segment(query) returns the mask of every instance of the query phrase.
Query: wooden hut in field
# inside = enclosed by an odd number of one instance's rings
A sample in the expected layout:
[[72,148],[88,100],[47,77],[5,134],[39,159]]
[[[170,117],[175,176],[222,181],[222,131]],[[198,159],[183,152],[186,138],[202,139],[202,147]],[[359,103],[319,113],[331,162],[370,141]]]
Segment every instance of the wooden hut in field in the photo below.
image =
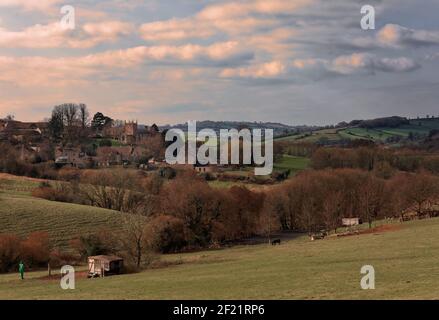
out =
[[348,227],[350,227],[360,225],[362,224],[362,220],[360,218],[356,217],[354,218],[343,218],[342,221],[342,225]]
[[99,255],[97,256],[91,256],[87,258],[88,264],[88,277],[103,277],[109,275],[113,275],[122,273],[123,265],[123,259],[117,256],[107,255]]

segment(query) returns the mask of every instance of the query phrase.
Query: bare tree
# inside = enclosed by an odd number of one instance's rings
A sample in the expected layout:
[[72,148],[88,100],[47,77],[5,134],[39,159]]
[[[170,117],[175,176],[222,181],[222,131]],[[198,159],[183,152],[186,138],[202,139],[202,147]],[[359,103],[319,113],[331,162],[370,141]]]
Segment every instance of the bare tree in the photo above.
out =
[[418,217],[422,216],[425,208],[428,203],[435,200],[438,195],[438,182],[437,178],[426,173],[421,173],[408,176],[409,177],[404,189],[404,193],[407,198],[411,202],[416,206],[416,210]]
[[84,195],[90,202],[90,204],[94,206],[126,212],[134,212],[145,205],[144,200],[146,195],[138,190],[137,179],[135,175],[124,170],[101,170],[95,174],[94,172],[84,176],[82,180],[83,184],[80,189]]
[[360,188],[359,193],[359,200],[361,205],[363,216],[368,222],[370,229],[372,226],[372,222],[377,218],[384,207],[384,201],[385,203],[384,194],[385,196],[384,187],[385,189],[384,181],[375,177],[371,175],[367,175]]
[[265,198],[264,206],[260,216],[260,223],[259,232],[267,236],[269,245],[271,242],[271,237],[274,232],[280,230],[281,226],[280,221],[280,217],[285,216],[286,208],[286,199],[283,193],[277,191],[269,192]]
[[123,222],[125,231],[122,237],[121,241],[123,250],[127,256],[127,257],[131,259],[137,268],[140,268],[144,264],[151,262],[151,249],[150,240],[148,237],[149,233],[150,235],[148,221],[145,217],[140,214],[136,213],[132,213],[130,214],[126,214]]
[[89,113],[86,104],[81,103],[80,105],[79,103],[79,116],[81,123],[81,125],[83,129],[88,126],[89,122]]

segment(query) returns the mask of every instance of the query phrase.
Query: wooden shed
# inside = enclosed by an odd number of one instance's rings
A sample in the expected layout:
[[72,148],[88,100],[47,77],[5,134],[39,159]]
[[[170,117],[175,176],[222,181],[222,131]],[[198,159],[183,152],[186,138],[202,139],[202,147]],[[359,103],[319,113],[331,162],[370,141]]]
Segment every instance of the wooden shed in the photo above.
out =
[[351,227],[354,226],[360,225],[362,224],[362,220],[360,218],[356,217],[354,218],[343,218],[342,221],[343,226]]
[[122,273],[123,265],[123,259],[117,256],[105,255],[100,255],[96,256],[92,256],[88,257],[88,277],[103,277],[109,275],[119,274]]

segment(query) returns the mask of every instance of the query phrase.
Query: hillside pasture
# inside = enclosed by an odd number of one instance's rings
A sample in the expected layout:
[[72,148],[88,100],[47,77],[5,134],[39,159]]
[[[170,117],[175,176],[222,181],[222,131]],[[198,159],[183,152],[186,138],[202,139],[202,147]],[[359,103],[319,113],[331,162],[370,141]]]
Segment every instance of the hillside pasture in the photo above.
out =
[[44,231],[48,232],[52,244],[56,247],[67,247],[68,241],[77,236],[95,232],[103,228],[111,230],[120,230],[121,226],[122,213],[100,208],[45,200],[23,195],[0,194],[0,233],[12,233],[21,236],[26,236],[30,233],[37,231]]
[[[193,253],[164,255],[161,260],[161,266],[136,274],[108,277],[101,279],[86,279],[79,277],[76,282],[76,290],[60,290],[58,279],[51,281],[38,279],[45,276],[45,271],[28,274],[28,279],[21,282],[16,274],[0,275],[0,299],[7,299],[437,299],[439,287],[437,268],[439,257],[436,253],[439,248],[439,218],[408,222],[402,224],[396,223],[395,227],[377,229],[373,232],[357,236],[327,239],[313,242],[306,237],[291,240],[274,247],[266,244],[251,246],[240,246],[227,249]],[[363,265],[371,265],[376,269],[376,290],[361,290],[360,285],[361,276],[360,270]]]
[[409,124],[405,124],[398,127],[387,127],[367,128],[355,127],[326,129],[318,130],[306,134],[294,135],[280,138],[276,141],[305,142],[309,142],[313,143],[322,142],[335,142],[343,140],[349,140],[364,139],[379,142],[385,142],[389,138],[399,137],[406,138],[411,134],[409,133],[425,136],[429,134],[430,130],[439,129],[439,118],[425,119],[413,119],[409,121]]
[[75,237],[98,231],[103,228],[117,231],[121,231],[121,220],[124,214],[117,211],[88,206],[50,201],[33,197],[30,195],[32,190],[40,184],[42,180],[2,174],[0,181],[0,233],[11,233],[24,237],[33,232],[40,231],[48,232],[52,245],[55,247],[67,248],[69,240]]

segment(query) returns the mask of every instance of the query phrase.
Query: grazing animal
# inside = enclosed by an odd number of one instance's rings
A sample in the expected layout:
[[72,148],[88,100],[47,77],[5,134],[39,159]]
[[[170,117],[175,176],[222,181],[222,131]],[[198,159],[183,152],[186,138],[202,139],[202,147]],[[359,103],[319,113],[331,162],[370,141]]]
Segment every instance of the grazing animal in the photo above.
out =
[[281,239],[274,239],[271,243],[272,245],[276,245],[276,244],[280,245],[281,243]]

